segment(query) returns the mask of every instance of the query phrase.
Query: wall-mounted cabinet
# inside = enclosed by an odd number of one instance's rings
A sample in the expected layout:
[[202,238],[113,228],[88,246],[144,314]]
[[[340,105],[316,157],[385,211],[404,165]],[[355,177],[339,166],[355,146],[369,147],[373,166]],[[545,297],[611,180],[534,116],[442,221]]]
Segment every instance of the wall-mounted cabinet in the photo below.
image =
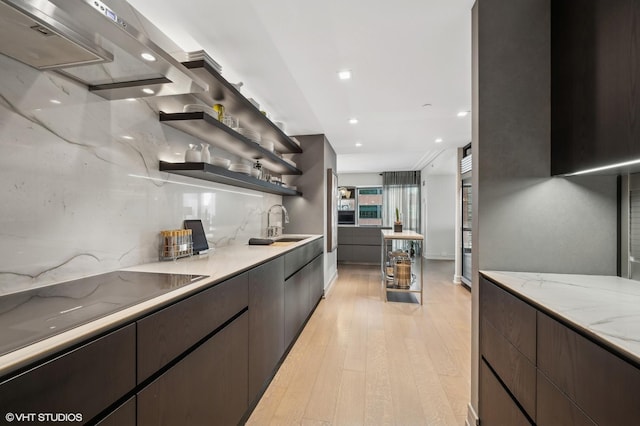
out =
[[160,161],[159,171],[162,171],[198,179],[230,185],[279,195],[294,196],[300,196],[302,193],[292,189],[258,179],[251,176],[229,170],[224,168],[201,162],[195,163],[172,163]]
[[[638,62],[640,55],[640,33],[637,29],[637,20],[640,15],[640,0],[594,0],[586,2],[579,0],[551,2],[552,98],[552,175],[563,174],[640,159],[640,82]],[[634,171],[627,168],[615,171]]]

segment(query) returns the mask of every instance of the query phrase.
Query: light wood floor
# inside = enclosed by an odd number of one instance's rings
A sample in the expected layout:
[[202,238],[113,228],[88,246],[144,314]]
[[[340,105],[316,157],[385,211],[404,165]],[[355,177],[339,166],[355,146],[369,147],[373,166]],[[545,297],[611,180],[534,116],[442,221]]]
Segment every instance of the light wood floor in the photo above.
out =
[[359,425],[363,424],[428,425],[464,425],[470,389],[470,347],[471,297],[468,291],[451,283],[453,275],[453,261],[426,261],[424,305],[384,302],[380,298],[380,271],[375,267],[347,265],[338,267],[339,277],[328,297],[322,300],[248,421],[249,425]]

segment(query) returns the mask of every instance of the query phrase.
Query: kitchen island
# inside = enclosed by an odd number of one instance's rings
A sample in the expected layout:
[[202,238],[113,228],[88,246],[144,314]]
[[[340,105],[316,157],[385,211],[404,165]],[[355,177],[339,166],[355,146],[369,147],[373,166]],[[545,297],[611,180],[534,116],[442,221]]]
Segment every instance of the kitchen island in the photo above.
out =
[[[186,285],[182,283],[162,294],[0,356],[0,400],[10,413],[72,413],[75,418],[63,420],[111,424],[181,424],[212,420],[235,424],[250,413],[323,294],[323,237],[318,235],[305,235],[294,241],[266,246],[235,245],[216,250],[209,254],[168,262],[156,262],[126,269],[128,278],[138,273],[201,275],[207,276]],[[56,317],[67,312],[38,313],[34,317]],[[55,293],[56,283],[35,298]],[[12,309],[4,310],[8,324]],[[83,299],[78,299],[78,312],[83,308]],[[131,287],[136,287],[136,280],[130,280]],[[91,299],[91,303],[110,303]]]
[[481,271],[480,286],[480,376],[479,412],[482,424],[634,424],[640,415],[635,393],[640,383],[640,282],[609,276],[493,271]]
[[342,225],[338,225],[338,262],[345,263],[380,265],[380,249],[381,245],[380,238],[380,231],[383,229],[391,229],[390,227],[370,226]]

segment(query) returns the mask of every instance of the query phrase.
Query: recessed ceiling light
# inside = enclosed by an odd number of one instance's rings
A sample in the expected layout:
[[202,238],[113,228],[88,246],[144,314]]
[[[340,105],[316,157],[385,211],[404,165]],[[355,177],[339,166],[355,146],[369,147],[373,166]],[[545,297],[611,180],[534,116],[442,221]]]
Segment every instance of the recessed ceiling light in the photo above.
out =
[[356,124],[358,123],[358,119],[354,118],[351,118],[349,121],[350,124]]
[[147,94],[151,94],[150,95],[155,93],[152,89],[148,88],[146,88],[142,89],[142,91]]
[[136,98],[126,98],[127,101],[131,102],[136,101]]
[[351,78],[351,71],[349,70],[345,70],[338,72],[339,79],[344,80],[352,79]]
[[62,102],[56,99],[51,99],[50,102],[54,104],[61,104]]
[[145,52],[141,54],[141,57],[145,60],[151,62],[156,61],[156,57],[149,53]]
[[362,145],[362,143],[360,142],[358,142],[354,145],[357,147],[361,147]]
[[436,144],[437,143],[439,143],[443,142],[443,139],[442,138],[439,138],[435,139]]
[[469,111],[461,111],[457,113],[457,116],[460,117],[464,117],[468,115]]
[[128,135],[125,135],[121,137],[124,139],[131,140],[135,139],[133,137]]

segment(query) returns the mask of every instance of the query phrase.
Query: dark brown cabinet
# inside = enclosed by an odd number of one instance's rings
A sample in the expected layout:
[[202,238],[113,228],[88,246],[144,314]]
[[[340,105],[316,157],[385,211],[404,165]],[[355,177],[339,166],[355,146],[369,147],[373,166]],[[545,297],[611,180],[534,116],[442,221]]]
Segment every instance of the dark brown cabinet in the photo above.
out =
[[613,350],[583,334],[568,323],[563,322],[538,309],[481,275],[480,282],[480,340],[479,415],[483,425],[521,424],[522,419],[541,426],[552,425],[612,425],[635,424],[640,416],[640,406],[637,402],[636,390],[640,387],[640,370],[634,362],[624,359]]
[[551,84],[552,96],[552,175],[563,174],[640,158],[640,67],[640,32],[638,28],[640,17],[640,0],[565,0],[551,2],[552,78]]
[[[135,387],[135,325],[129,325],[62,354],[23,373],[9,379],[0,384],[1,405],[5,412],[20,413],[68,413],[81,414],[83,422],[87,422],[124,396]],[[56,422],[43,422],[47,424]]]
[[289,347],[306,319],[309,312],[310,298],[310,292],[308,268],[307,266],[285,281],[284,297],[285,295],[284,307],[285,311],[284,320],[284,327],[285,347]]
[[323,260],[322,256],[317,256],[314,260],[309,263],[300,270],[285,281],[285,347],[289,347],[296,337],[307,319],[322,296],[324,290],[323,269]]
[[[10,413],[78,413],[81,422],[104,425],[238,424],[244,420],[272,378],[288,347],[293,342],[322,295],[324,286],[323,255],[324,241],[321,237],[254,268],[221,282],[216,283],[136,318],[110,332],[77,345],[38,363],[26,370],[4,378],[0,385],[0,406]],[[291,272],[285,283],[285,271]],[[55,420],[43,424],[61,423]]]
[[273,374],[285,350],[284,327],[284,257],[279,257],[249,271],[249,398],[251,402],[265,389]]
[[324,261],[323,256],[318,256],[309,264],[310,298],[309,310],[308,315],[312,312],[324,294]]
[[540,371],[592,419],[599,425],[616,425],[636,423],[636,419],[640,418],[640,407],[636,393],[640,386],[640,370],[627,362],[543,313],[538,312],[539,365]]
[[136,426],[136,398],[134,395],[104,418],[96,423],[96,426]]
[[142,319],[137,322],[137,339],[138,383],[140,383],[209,334],[226,321],[248,306],[248,274],[244,273],[225,281],[161,310]]
[[248,406],[247,382],[248,348],[248,313],[245,312],[150,384],[137,394],[137,424],[142,425],[216,424],[233,425],[239,423]]
[[512,426],[527,426],[532,424],[527,419],[490,369],[484,360],[480,360],[480,364],[479,384],[480,388],[479,399],[479,405],[481,424],[488,426],[503,426],[507,425]]

